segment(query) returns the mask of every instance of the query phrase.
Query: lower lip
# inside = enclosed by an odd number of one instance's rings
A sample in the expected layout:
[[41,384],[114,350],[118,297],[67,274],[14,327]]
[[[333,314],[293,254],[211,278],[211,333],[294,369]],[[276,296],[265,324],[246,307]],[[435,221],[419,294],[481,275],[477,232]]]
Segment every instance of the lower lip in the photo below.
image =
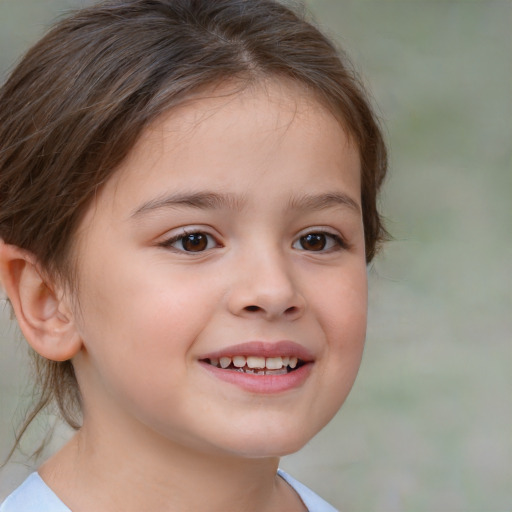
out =
[[285,374],[277,375],[259,375],[240,372],[233,370],[225,370],[200,361],[201,366],[215,377],[226,382],[237,386],[247,391],[262,394],[272,394],[285,392],[301,386],[310,374],[313,363],[307,363],[295,370]]

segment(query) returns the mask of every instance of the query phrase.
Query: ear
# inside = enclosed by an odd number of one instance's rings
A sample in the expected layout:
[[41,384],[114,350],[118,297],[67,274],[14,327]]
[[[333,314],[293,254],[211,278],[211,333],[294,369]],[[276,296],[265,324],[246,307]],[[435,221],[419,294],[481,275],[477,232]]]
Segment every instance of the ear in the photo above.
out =
[[48,359],[56,361],[62,361],[70,359],[80,350],[82,343],[80,336],[76,328],[71,310],[66,303],[62,290],[58,287],[53,287],[48,279],[44,278],[42,273],[33,254],[16,246],[7,244],[0,240],[0,279],[7,295],[11,302],[20,328],[28,342],[37,353]]

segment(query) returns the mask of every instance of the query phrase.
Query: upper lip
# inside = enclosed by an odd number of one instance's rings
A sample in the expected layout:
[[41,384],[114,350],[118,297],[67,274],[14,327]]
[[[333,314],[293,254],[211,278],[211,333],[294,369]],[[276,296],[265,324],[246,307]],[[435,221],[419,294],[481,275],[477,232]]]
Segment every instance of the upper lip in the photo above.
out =
[[305,347],[295,342],[287,340],[283,340],[275,342],[253,341],[241,343],[224,348],[217,351],[202,355],[199,359],[219,359],[222,357],[247,356],[253,356],[269,358],[282,356],[285,357],[296,357],[305,362],[310,362],[314,360],[313,354]]

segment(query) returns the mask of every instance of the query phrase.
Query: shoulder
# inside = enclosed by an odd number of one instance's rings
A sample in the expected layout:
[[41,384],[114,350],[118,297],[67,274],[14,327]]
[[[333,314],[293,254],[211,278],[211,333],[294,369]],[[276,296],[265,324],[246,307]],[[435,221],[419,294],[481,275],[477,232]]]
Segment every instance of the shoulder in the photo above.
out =
[[305,505],[309,512],[338,512],[338,510],[321,498],[315,493],[303,484],[296,480],[281,469],[278,470],[278,475],[286,481],[297,493]]
[[0,512],[71,512],[59,499],[45,483],[37,473],[33,473],[12,493],[6,499],[0,506]]

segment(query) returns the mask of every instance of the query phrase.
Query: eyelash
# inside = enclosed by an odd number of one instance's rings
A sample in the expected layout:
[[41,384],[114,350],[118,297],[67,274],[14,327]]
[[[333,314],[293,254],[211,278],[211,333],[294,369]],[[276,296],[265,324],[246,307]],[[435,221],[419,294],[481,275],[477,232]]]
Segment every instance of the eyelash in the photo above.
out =
[[[306,251],[311,252],[328,253],[348,248],[348,245],[344,239],[340,235],[336,234],[323,230],[313,230],[305,233],[301,235],[293,242],[292,247],[297,249]],[[304,241],[307,237],[316,236],[320,236],[324,237],[324,246],[318,250],[313,249],[309,250],[303,247],[301,248],[295,247],[295,245]],[[326,249],[325,246],[329,244],[329,240],[331,241],[332,245]]]
[[[215,244],[215,247],[220,247],[221,245],[212,235],[204,231],[198,230],[191,230],[189,231],[184,231],[166,240],[159,244],[161,247],[173,249],[180,252],[191,253],[200,253],[212,248],[213,247],[208,247],[210,240],[213,240]],[[201,235],[206,237],[206,242],[207,246],[203,249],[197,251],[187,250],[183,247],[183,241],[188,237],[190,237],[194,235]],[[172,246],[182,240],[182,249],[177,248]]]
[[[212,235],[204,231],[196,230],[184,231],[160,243],[161,247],[173,249],[179,252],[183,252],[192,254],[197,253],[201,253],[213,248],[223,246]],[[302,234],[292,242],[292,248],[303,251],[309,252],[328,253],[348,248],[348,244],[340,235],[321,230],[313,230]],[[204,236],[206,240],[196,240],[196,244],[206,243],[206,246],[199,245],[199,251],[188,250],[183,247],[183,241],[195,235],[200,236]],[[307,242],[307,237],[319,237],[323,238],[314,238],[310,241],[314,243],[319,241],[324,244],[318,249],[306,249],[302,244]],[[173,245],[182,241],[182,248],[173,247]],[[214,247],[208,247],[213,239]],[[301,244],[301,247],[296,247],[296,244]]]

